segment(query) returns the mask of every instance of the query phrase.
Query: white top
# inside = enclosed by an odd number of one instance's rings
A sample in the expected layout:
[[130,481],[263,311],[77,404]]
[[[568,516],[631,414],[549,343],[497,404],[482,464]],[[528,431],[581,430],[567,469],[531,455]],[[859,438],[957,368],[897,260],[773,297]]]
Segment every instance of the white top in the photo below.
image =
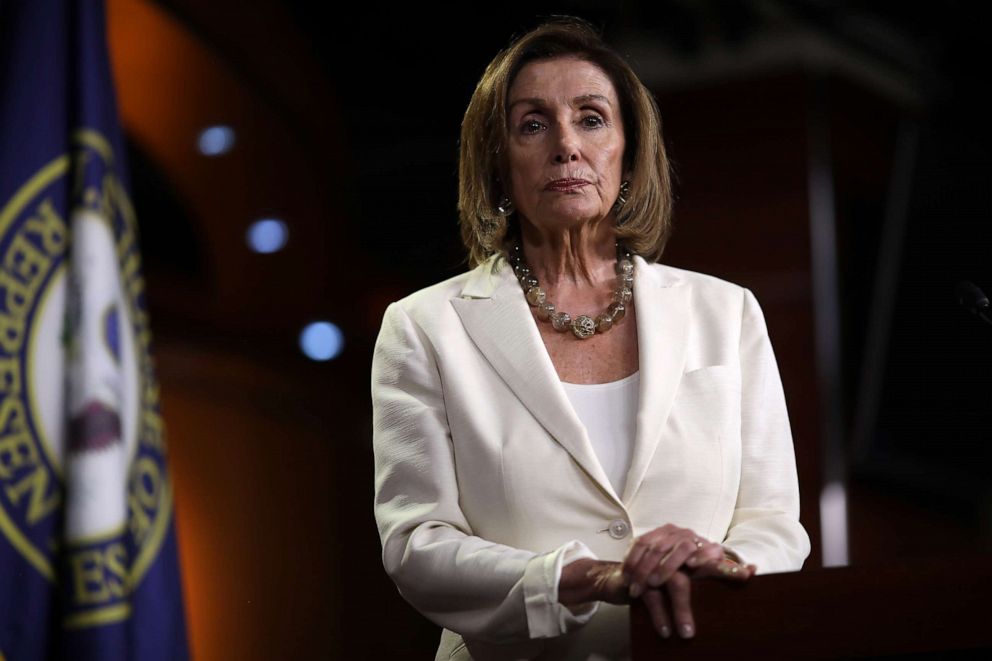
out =
[[622,495],[632,456],[635,434],[639,387],[639,371],[617,381],[598,384],[577,384],[561,382],[579,418],[585,426],[594,451],[617,495]]

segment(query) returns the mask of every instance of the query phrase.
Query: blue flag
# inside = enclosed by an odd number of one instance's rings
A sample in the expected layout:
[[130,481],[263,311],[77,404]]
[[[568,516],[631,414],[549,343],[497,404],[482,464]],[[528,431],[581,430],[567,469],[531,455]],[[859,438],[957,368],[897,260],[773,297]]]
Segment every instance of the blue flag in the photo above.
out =
[[0,3],[0,659],[169,660],[188,658],[172,503],[157,385],[150,356],[150,335],[134,211],[129,198],[124,146],[109,67],[103,0],[5,0]]

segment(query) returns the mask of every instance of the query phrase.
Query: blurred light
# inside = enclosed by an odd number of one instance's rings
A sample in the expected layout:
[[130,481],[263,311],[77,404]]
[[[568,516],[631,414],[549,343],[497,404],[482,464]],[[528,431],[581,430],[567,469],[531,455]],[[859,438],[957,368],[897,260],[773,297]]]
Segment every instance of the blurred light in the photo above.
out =
[[847,566],[849,564],[848,545],[847,497],[844,485],[839,482],[831,482],[822,489],[820,501],[821,534],[823,567]]
[[288,228],[283,221],[276,219],[261,219],[252,224],[247,231],[247,243],[253,251],[266,254],[276,252],[284,247],[288,239]]
[[324,321],[310,323],[305,327],[300,336],[300,346],[305,355],[316,361],[325,361],[330,360],[338,356],[344,345],[343,335],[340,329],[332,323]]
[[231,127],[223,125],[218,125],[205,128],[198,137],[198,148],[203,155],[210,156],[218,156],[227,153],[233,148],[235,141],[235,135],[234,131]]

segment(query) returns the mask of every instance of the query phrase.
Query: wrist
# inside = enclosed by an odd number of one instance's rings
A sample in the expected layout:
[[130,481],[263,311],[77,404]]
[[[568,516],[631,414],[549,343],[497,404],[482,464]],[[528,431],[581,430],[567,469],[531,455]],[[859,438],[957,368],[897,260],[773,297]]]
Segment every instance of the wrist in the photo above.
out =
[[609,575],[618,571],[619,563],[585,558],[575,561],[563,567],[558,587],[558,600],[561,604],[571,607],[590,602],[601,600],[601,586],[605,584]]

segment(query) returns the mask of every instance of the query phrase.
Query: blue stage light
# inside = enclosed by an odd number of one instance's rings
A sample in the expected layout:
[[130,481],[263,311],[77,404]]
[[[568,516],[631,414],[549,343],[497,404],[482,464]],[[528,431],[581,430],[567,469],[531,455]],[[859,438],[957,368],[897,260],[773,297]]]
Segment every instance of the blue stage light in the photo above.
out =
[[335,324],[325,321],[309,323],[303,330],[300,336],[300,345],[304,354],[311,359],[317,361],[326,361],[331,360],[338,356],[343,348],[344,342],[343,333]]
[[272,218],[258,220],[252,224],[247,231],[247,243],[253,251],[266,254],[277,252],[285,246],[288,239],[288,228],[283,221]]
[[198,141],[198,147],[200,152],[206,156],[218,156],[229,152],[233,147],[235,143],[235,132],[231,127],[223,125],[215,125],[205,129],[199,134]]

